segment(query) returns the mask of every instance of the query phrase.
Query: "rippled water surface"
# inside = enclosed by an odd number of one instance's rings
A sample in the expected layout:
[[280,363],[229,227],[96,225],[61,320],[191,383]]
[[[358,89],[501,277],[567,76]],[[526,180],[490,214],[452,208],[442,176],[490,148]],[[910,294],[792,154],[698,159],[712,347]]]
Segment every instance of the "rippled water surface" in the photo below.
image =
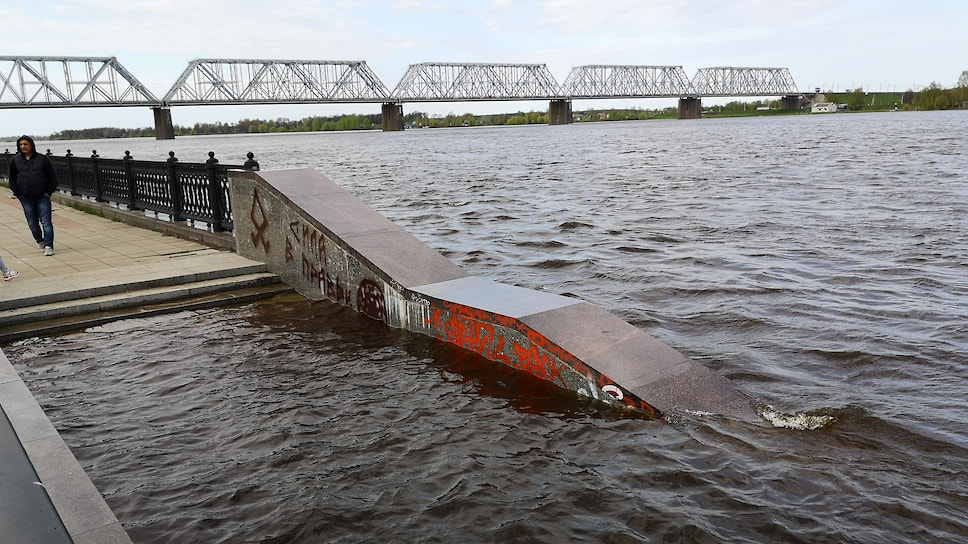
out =
[[210,149],[225,163],[241,163],[252,150],[264,168],[316,167],[474,275],[592,301],[729,378],[781,415],[754,425],[708,414],[672,414],[664,421],[627,420],[572,395],[430,339],[387,328],[335,305],[288,297],[248,306],[125,321],[60,337],[25,340],[3,348],[136,542],[741,542],[968,542],[968,285],[966,113],[942,112],[603,123],[578,125],[219,137],[39,144],[59,154],[97,149],[101,156],[161,160],[172,148],[183,161],[201,161]]

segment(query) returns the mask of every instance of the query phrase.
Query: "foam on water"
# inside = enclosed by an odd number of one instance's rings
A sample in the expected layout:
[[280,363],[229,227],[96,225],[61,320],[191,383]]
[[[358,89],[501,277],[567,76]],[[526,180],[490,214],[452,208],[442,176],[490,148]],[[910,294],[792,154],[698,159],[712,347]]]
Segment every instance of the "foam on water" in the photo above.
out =
[[759,415],[772,424],[774,427],[798,430],[817,430],[828,426],[832,424],[836,421],[835,417],[827,415],[806,413],[786,414],[779,411],[770,406],[759,410]]

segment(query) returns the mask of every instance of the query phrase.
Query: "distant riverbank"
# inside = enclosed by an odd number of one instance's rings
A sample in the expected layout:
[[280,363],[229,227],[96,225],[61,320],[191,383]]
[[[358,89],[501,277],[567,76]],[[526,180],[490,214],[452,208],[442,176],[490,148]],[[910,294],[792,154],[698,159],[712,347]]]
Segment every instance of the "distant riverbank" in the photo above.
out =
[[[335,116],[313,116],[295,120],[284,118],[269,120],[247,118],[233,123],[197,123],[191,126],[174,125],[175,136],[347,131],[382,129],[382,116],[378,113]],[[963,109],[968,106],[968,89],[961,87],[946,90],[933,86],[920,92],[865,92],[860,89],[841,93],[806,94],[815,99],[845,105],[845,111],[851,112]],[[432,115],[417,110],[403,116],[405,128],[432,128],[542,124],[549,124],[548,113],[535,111],[484,115],[464,114]],[[703,116],[737,117],[809,114],[809,100],[805,97],[801,109],[789,110],[780,109],[780,100],[734,101],[721,105],[712,105],[703,110]],[[590,109],[574,112],[573,121],[577,123],[662,119],[676,119],[678,114],[676,106],[656,109],[632,108]],[[155,137],[154,127],[125,128],[109,127],[96,127],[85,129],[70,129],[43,136],[34,135],[36,139],[51,140],[65,140]],[[3,142],[15,142],[18,136],[14,135],[0,138]]]

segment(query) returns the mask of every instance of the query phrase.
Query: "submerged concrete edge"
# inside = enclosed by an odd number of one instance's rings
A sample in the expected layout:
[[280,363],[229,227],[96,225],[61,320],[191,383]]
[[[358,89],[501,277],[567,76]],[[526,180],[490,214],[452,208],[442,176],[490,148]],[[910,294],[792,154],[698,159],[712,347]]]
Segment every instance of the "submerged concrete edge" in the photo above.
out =
[[595,305],[581,300],[502,284],[472,276],[312,168],[270,171],[229,173],[238,255],[266,263],[270,270],[308,299],[334,301],[389,325],[434,337],[605,403],[657,417],[670,410],[720,414],[747,420],[758,419],[749,397],[724,378]]
[[58,516],[75,544],[128,544],[132,542],[113,512],[36,401],[4,353],[0,349],[0,404],[30,461]]

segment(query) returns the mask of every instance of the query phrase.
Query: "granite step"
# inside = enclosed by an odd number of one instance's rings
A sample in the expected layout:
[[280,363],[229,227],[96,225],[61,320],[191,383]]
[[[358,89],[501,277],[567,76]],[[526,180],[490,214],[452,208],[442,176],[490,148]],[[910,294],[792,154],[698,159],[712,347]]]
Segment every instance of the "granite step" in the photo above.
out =
[[0,295],[0,343],[33,336],[54,334],[90,327],[118,319],[252,301],[290,291],[290,287],[282,283],[277,275],[267,271],[265,264],[247,259],[230,252],[204,252],[166,261],[114,269],[107,274],[102,271],[83,272],[65,276],[43,277],[20,283],[19,279],[4,284]]

